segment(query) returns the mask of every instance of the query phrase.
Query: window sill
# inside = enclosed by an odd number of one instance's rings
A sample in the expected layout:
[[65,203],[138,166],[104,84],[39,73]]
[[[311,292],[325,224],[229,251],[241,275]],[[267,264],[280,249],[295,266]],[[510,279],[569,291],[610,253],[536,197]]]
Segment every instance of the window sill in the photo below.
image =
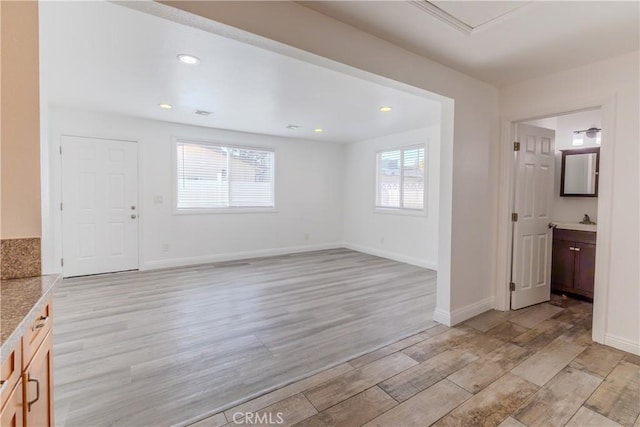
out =
[[418,210],[402,209],[386,208],[382,208],[376,207],[373,212],[375,214],[398,215],[399,216],[409,216],[426,218],[427,214],[426,210]]
[[173,214],[176,215],[193,215],[212,214],[216,215],[221,214],[256,214],[275,213],[279,212],[274,208],[230,208],[208,209],[174,209]]

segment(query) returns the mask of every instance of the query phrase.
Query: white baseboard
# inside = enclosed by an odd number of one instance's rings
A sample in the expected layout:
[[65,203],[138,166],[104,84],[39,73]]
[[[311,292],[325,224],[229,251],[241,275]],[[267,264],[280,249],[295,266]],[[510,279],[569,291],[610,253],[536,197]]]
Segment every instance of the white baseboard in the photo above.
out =
[[298,246],[269,249],[237,252],[210,255],[150,261],[146,262],[138,269],[142,271],[166,268],[180,267],[218,262],[232,261],[252,258],[274,256],[323,250],[341,248],[343,247],[342,241],[337,243],[332,243]]
[[492,296],[477,302],[455,310],[451,312],[437,308],[434,312],[434,320],[447,326],[453,326],[458,324],[494,308],[495,301],[495,297]]
[[604,344],[636,355],[640,355],[640,343],[636,342],[614,335],[609,334],[605,334],[604,340]]
[[381,250],[374,248],[351,243],[345,242],[341,245],[348,249],[349,249],[368,254],[393,260],[400,262],[434,270],[437,270],[437,264],[431,261],[404,255],[393,252]]
[[450,312],[443,310],[439,308],[436,308],[433,315],[433,320],[446,326],[452,326]]

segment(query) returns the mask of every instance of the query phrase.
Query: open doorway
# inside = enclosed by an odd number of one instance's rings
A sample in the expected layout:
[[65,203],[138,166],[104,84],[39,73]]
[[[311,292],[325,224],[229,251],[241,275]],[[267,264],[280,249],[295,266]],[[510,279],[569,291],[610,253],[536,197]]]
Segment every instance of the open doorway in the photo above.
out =
[[[530,281],[522,286],[544,286],[545,290],[533,304],[564,297],[574,297],[594,301],[593,336],[596,341],[600,337],[606,299],[606,288],[608,284],[600,278],[606,277],[608,245],[610,226],[608,204],[611,188],[608,177],[614,140],[606,130],[612,123],[612,107],[608,102],[600,106],[530,119],[522,119],[505,122],[505,133],[509,139],[508,155],[504,146],[505,162],[503,171],[506,187],[502,207],[510,213],[511,224],[503,226],[504,234],[501,242],[505,249],[505,293],[501,305],[504,310],[521,308],[531,304],[511,304],[518,291],[517,277],[525,277]],[[525,250],[518,251],[517,236],[525,234],[517,230],[516,213],[518,188],[518,162],[526,164],[513,141],[520,142],[520,150],[526,151],[526,141],[531,138],[531,130],[550,133],[553,156],[553,162],[547,165],[553,169],[553,180],[544,182],[544,190],[547,197],[540,197],[541,185],[537,187],[537,198],[548,200],[549,208],[545,215],[541,214],[544,209],[538,209],[539,219],[548,220],[546,235],[542,238],[543,230],[535,238],[538,252],[531,254]],[[534,249],[532,233],[528,233],[529,248]],[[585,178],[581,184],[571,181],[578,176]],[[520,184],[527,178],[523,174]],[[523,257],[530,263],[525,265]],[[522,248],[527,246],[520,242]]]
[[552,231],[551,250],[550,283],[551,293],[567,297],[581,298],[593,303],[595,279],[595,268],[598,204],[599,164],[602,130],[602,116],[600,108],[535,121],[526,123],[550,130],[555,132],[554,178],[553,182],[550,227]]

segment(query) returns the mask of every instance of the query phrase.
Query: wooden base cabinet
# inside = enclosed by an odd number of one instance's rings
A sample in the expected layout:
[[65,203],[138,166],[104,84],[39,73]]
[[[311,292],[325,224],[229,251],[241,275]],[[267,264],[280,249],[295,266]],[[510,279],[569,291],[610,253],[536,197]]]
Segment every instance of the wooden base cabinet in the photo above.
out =
[[22,379],[24,386],[25,393],[24,412],[24,418],[25,426],[53,426],[52,375],[53,368],[52,361],[52,334],[50,331],[34,356],[31,362],[25,371]]
[[581,295],[593,299],[595,272],[596,232],[555,229],[553,236],[551,289],[556,291]]
[[23,394],[22,379],[17,384],[17,385],[9,395],[1,412],[0,413],[0,425],[3,427],[24,427],[23,415],[24,417],[23,408]]
[[2,364],[0,394],[0,427],[53,427],[53,381],[52,374],[53,370],[52,349],[51,302],[49,301],[35,319],[11,353]]

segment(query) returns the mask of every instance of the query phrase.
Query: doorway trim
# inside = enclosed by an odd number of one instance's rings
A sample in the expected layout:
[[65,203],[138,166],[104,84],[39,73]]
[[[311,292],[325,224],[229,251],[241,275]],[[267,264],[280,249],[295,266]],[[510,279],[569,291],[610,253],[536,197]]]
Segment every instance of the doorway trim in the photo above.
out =
[[594,304],[592,337],[595,342],[605,343],[609,288],[608,279],[609,275],[611,246],[610,240],[611,232],[614,157],[616,136],[615,135],[615,120],[616,96],[610,94],[566,103],[551,102],[539,108],[527,108],[517,115],[502,115],[500,126],[501,132],[499,152],[498,217],[496,280],[496,296],[495,309],[505,311],[510,311],[510,292],[509,288],[511,259],[511,245],[512,229],[510,220],[513,203],[514,178],[513,155],[513,145],[516,123],[596,109],[600,109],[602,114],[602,136],[599,189],[596,264],[594,291]]

